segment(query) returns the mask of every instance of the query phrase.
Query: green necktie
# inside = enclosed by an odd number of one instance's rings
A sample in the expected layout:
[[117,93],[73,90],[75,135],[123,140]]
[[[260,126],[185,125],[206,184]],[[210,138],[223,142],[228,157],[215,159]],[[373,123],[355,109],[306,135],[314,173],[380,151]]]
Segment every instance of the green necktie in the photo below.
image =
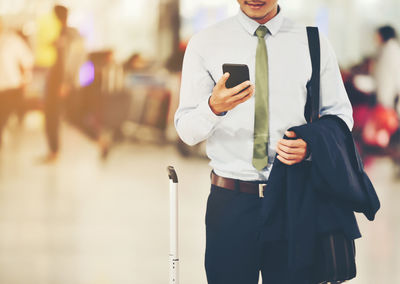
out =
[[268,97],[269,90],[268,87],[268,59],[266,45],[264,38],[268,31],[265,26],[259,26],[254,34],[258,37],[258,44],[256,52],[256,64],[255,103],[255,111],[254,134],[253,161],[253,166],[260,171],[268,165],[268,146],[269,130]]

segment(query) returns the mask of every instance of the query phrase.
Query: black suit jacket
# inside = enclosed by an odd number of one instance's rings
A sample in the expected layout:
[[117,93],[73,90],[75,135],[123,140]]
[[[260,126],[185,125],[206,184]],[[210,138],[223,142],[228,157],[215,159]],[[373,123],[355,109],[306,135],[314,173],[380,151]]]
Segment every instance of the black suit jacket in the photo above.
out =
[[260,235],[262,240],[274,240],[287,239],[289,248],[288,257],[290,268],[295,270],[307,267],[313,264],[314,250],[318,234],[341,231],[350,239],[361,238],[354,212],[362,212],[369,220],[373,220],[376,213],[380,207],[380,203],[373,186],[365,172],[350,131],[344,121],[334,115],[327,115],[312,123],[291,128],[299,137],[306,141],[312,154],[312,161],[306,161],[290,166],[284,164],[276,158],[273,166],[264,195],[261,212],[263,229]]

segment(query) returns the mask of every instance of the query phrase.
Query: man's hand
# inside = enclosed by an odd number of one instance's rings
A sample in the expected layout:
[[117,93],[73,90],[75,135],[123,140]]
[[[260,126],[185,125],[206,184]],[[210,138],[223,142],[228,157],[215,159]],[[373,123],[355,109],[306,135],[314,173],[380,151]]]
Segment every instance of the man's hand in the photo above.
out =
[[[276,151],[278,155],[277,158],[283,163],[287,165],[292,165],[300,162],[304,160],[307,156],[307,143],[302,139],[291,140],[283,139],[279,139],[277,146]],[[297,138],[295,132],[291,131],[285,131],[285,135],[290,138]]]
[[[251,81],[246,81],[232,88],[226,88],[225,84],[230,75],[229,73],[225,73],[217,83],[213,89],[212,94],[209,100],[209,105],[211,109],[214,113],[218,115],[226,111],[228,111],[234,108],[238,105],[246,101],[251,97],[254,92],[254,86],[249,82]],[[241,91],[246,88],[247,90]]]

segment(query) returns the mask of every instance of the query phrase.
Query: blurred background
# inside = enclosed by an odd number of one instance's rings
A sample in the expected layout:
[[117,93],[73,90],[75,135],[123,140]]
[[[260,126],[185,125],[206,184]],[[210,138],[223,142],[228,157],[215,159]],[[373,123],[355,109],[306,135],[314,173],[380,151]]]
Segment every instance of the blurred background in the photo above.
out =
[[[180,179],[180,238],[181,282],[194,284],[207,283],[203,266],[205,242],[204,214],[210,184],[208,178],[210,171],[203,144],[192,147],[185,146],[178,138],[173,125],[173,116],[178,104],[181,66],[186,44],[193,34],[238,12],[238,4],[233,0],[79,0],[64,1],[42,0],[0,0],[0,284],[92,284],[167,283],[169,234],[167,165],[174,165]],[[358,215],[363,238],[357,241],[358,277],[348,283],[400,283],[400,208],[400,158],[399,137],[400,49],[394,32],[400,29],[400,0],[280,0],[285,16],[308,25],[317,25],[330,40],[336,52],[344,80],[354,111],[354,135],[369,175],[381,199],[382,207],[372,224],[363,217]]]

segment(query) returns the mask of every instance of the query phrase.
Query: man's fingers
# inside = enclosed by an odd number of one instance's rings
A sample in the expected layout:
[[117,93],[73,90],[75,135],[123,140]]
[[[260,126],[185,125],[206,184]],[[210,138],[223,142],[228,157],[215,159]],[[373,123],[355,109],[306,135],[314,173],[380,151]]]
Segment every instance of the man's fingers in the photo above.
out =
[[249,88],[240,93],[236,95],[233,95],[231,98],[233,102],[237,102],[235,101],[240,100],[252,94],[253,94],[255,88],[253,87],[255,86],[250,86]]
[[302,148],[307,146],[307,144],[304,140],[300,139],[292,140],[284,139],[280,139],[279,142],[280,143],[285,146],[293,148]]
[[240,104],[246,101],[251,98],[252,94],[253,93],[250,93],[240,99],[235,101],[234,103],[234,107],[235,107]]
[[279,150],[289,154],[302,154],[304,152],[303,148],[294,148],[286,146],[280,143],[278,143],[277,146],[277,150]]
[[287,137],[292,138],[296,138],[297,136],[295,132],[293,131],[286,131],[285,134]]
[[[280,139],[277,144],[276,151],[278,155],[277,158],[283,163],[287,165],[292,165],[301,162],[305,157],[307,149],[307,143],[302,139],[288,140],[290,139]],[[286,131],[285,134],[288,138],[293,138],[297,137],[296,133],[292,131]]]
[[298,160],[302,159],[302,158],[304,155],[304,153],[297,153],[293,154],[287,153],[279,149],[277,149],[278,156],[279,155],[283,157],[288,160]]
[[279,155],[277,156],[278,160],[279,160],[283,163],[287,165],[292,165],[297,163],[300,161],[292,160],[288,160],[283,157]]
[[230,89],[233,93],[233,94],[237,94],[243,90],[251,85],[251,82],[250,81],[246,81]]

